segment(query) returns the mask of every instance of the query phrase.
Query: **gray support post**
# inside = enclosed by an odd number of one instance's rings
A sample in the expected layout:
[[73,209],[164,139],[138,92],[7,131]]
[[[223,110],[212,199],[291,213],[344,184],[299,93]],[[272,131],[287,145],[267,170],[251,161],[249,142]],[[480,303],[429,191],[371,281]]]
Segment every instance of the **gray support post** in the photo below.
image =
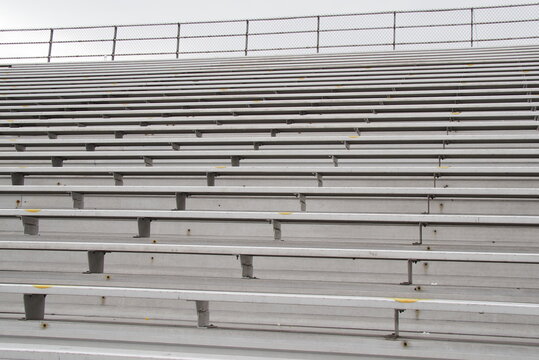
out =
[[278,132],[278,130],[276,129],[271,129],[270,132],[270,137],[276,137],[276,136]]
[[177,34],[176,51],[176,59],[180,58],[179,57],[180,47],[181,29],[181,25],[179,22],[177,25]]
[[44,320],[45,300],[46,294],[24,294],[23,297],[24,301],[25,315],[25,320]]
[[245,278],[252,279],[254,278],[253,263],[253,256],[251,255],[240,255],[240,261],[242,269],[242,277]]
[[261,144],[257,142],[254,142],[253,145],[254,150],[259,150]]
[[112,49],[111,60],[114,61],[115,57],[116,50],[117,32],[117,26],[114,26],[114,31]]
[[245,49],[244,51],[246,57],[248,54],[248,45],[249,27],[249,20],[246,20],[246,24],[245,41]]
[[276,220],[271,220],[271,221],[273,228],[274,236],[274,240],[282,240],[281,223],[280,221]]
[[88,251],[88,257],[89,271],[86,273],[103,273],[104,271],[104,257],[106,252],[104,251]]
[[114,134],[114,138],[119,139],[123,138],[125,134],[125,132],[121,131],[115,131]]
[[176,209],[174,210],[186,210],[186,200],[188,196],[188,194],[183,192],[177,192],[179,193],[175,193],[176,203]]
[[306,198],[305,194],[300,194],[296,195],[298,196],[300,204],[300,208],[302,212],[306,211]]
[[83,209],[84,207],[84,193],[72,192],[71,195],[73,202],[73,208],[76,209]]
[[14,146],[16,151],[18,152],[22,152],[26,150],[26,146],[22,144],[15,144]]
[[151,219],[145,218],[137,218],[138,232],[137,238],[145,238],[150,237],[150,229]]
[[316,45],[316,51],[317,55],[319,53],[320,45],[320,16],[317,16],[317,27],[316,34],[317,32]]
[[180,150],[180,145],[176,143],[172,143],[171,145],[172,149],[178,151],[176,150]]
[[201,138],[203,134],[202,131],[198,130],[195,130],[195,135],[197,138]]
[[200,327],[210,327],[209,301],[195,301],[196,302],[197,320],[197,326]]
[[115,181],[115,186],[123,186],[123,175],[118,173],[113,173],[114,183]]
[[240,157],[238,156],[232,156],[231,159],[231,166],[235,167],[239,167],[240,163]]
[[471,47],[473,47],[474,37],[473,31],[474,29],[474,8],[470,8],[470,41]]
[[52,132],[47,132],[47,137],[50,139],[57,139],[57,134]]
[[12,185],[24,185],[24,174],[18,173],[11,173],[11,179]]
[[419,238],[418,242],[415,242],[411,245],[422,245],[423,243],[423,233],[422,231],[423,227],[426,227],[426,224],[422,223],[419,223]]
[[60,157],[52,157],[51,160],[52,166],[55,167],[63,167],[63,163],[64,159]]
[[21,219],[22,219],[23,227],[24,234],[29,235],[38,235],[39,229],[39,219],[35,217],[26,216],[22,216]]
[[51,60],[52,48],[53,43],[54,29],[51,28],[50,31],[49,47],[48,50],[47,62],[50,63]]
[[95,151],[96,147],[96,145],[94,144],[85,144],[85,147],[86,151]]
[[348,141],[344,141],[343,144],[345,148],[345,149],[350,150],[350,143]]
[[317,173],[315,174],[316,178],[318,187],[323,187],[323,176],[321,174]]
[[206,174],[207,182],[207,186],[215,186],[215,173],[208,173]]
[[397,49],[396,48],[396,12],[393,12],[393,41],[392,46],[393,44],[393,50]]
[[153,159],[147,156],[143,156],[143,159],[145,166],[149,167],[153,166]]
[[332,160],[335,167],[338,167],[338,158],[336,156],[332,156]]
[[412,285],[413,283],[413,263],[417,261],[416,260],[412,260],[411,259],[407,260],[407,268],[408,280],[399,284],[403,285]]
[[394,309],[394,331],[393,336],[394,338],[398,338],[400,336],[399,321],[399,314],[405,310],[398,309]]

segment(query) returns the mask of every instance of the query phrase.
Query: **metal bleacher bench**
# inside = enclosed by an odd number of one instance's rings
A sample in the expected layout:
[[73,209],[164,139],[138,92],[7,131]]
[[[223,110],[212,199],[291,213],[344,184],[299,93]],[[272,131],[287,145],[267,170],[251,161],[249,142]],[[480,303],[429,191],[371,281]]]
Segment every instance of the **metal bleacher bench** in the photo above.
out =
[[9,293],[24,294],[26,320],[43,320],[45,312],[45,299],[47,295],[103,296],[110,297],[141,298],[192,301],[196,302],[197,320],[199,327],[211,327],[209,302],[232,302],[266,304],[297,305],[333,307],[356,307],[390,309],[394,310],[394,328],[393,337],[399,337],[399,313],[406,310],[470,312],[535,316],[539,315],[539,304],[527,303],[458,300],[419,299],[401,298],[348,296],[296,294],[254,292],[238,292],[137,288],[59,285],[0,284],[0,293]]
[[208,186],[214,186],[216,177],[234,176],[293,177],[314,177],[319,187],[323,186],[324,177],[331,176],[339,177],[362,176],[375,176],[398,177],[404,176],[425,177],[433,180],[433,185],[436,186],[437,179],[444,177],[472,177],[515,178],[529,177],[537,178],[539,174],[539,167],[528,166],[468,167],[464,166],[458,167],[434,166],[366,167],[311,167],[307,166],[303,167],[231,167],[221,166],[207,167],[177,166],[145,167],[102,167],[98,166],[92,167],[0,167],[0,175],[6,175],[11,177],[12,185],[23,185],[26,176],[43,175],[68,176],[112,176],[116,185],[123,185],[125,176],[204,176]]

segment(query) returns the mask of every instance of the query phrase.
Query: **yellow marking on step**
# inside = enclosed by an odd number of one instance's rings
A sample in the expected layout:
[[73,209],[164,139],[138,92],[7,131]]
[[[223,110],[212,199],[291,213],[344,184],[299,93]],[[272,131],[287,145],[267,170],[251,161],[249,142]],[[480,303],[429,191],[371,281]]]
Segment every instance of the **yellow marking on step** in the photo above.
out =
[[289,215],[293,214],[293,212],[279,212],[280,215]]
[[467,64],[467,66],[474,66],[476,64]]
[[31,285],[34,287],[40,289],[44,289],[51,288],[54,286],[52,285]]
[[450,167],[448,166],[438,166],[438,168],[443,169],[447,169]]
[[348,136],[348,138],[359,138],[359,136]]
[[402,298],[391,298],[395,301],[401,303],[414,303],[420,301],[420,299]]
[[42,210],[40,209],[25,209],[26,212],[35,213],[39,212]]
[[214,168],[217,168],[222,169],[227,167],[225,166],[217,166]]
[[451,115],[459,115],[462,113],[460,112],[452,112]]

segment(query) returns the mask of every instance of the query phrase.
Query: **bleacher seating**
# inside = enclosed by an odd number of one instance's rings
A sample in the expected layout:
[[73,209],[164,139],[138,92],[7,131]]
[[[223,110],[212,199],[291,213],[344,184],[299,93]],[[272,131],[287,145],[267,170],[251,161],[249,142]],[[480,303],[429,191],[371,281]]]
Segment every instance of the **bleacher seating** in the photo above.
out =
[[35,64],[0,67],[0,297],[0,356],[12,359],[74,358],[289,359],[414,358],[481,359],[536,359],[539,342],[539,96],[539,46],[375,53],[117,62]]

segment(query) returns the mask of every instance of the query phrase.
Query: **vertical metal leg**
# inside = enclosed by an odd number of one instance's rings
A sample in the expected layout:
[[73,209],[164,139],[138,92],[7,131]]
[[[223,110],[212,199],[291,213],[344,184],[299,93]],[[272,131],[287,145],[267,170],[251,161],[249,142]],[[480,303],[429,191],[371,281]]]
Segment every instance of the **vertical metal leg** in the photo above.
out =
[[25,315],[25,320],[44,320],[45,300],[46,295],[42,294],[24,294],[23,299],[24,299]]
[[299,197],[301,211],[306,211],[306,196],[303,194],[298,194],[298,199]]
[[274,235],[274,240],[282,240],[281,235],[281,222],[277,220],[272,220],[273,229]]
[[236,167],[238,167],[240,164],[240,158],[237,156],[232,156],[231,159],[231,166]]
[[137,218],[138,230],[138,235],[135,237],[144,238],[150,237],[150,227],[151,219],[145,218]]
[[118,173],[113,173],[114,183],[115,181],[115,186],[123,186],[123,175]]
[[323,185],[323,178],[321,174],[317,173],[314,175],[316,175],[317,183],[318,187],[322,187]]
[[26,146],[22,144],[15,144],[15,150],[18,152],[24,152],[26,150]]
[[198,323],[197,326],[200,327],[209,327],[210,325],[209,320],[210,322],[209,305],[209,301],[196,301],[197,319]]
[[207,186],[215,186],[215,174],[213,173],[208,173],[206,174],[207,180]]
[[186,208],[186,199],[188,195],[189,194],[181,192],[175,194],[176,198],[176,210],[185,210]]
[[47,132],[47,135],[49,139],[57,139],[57,134],[52,132]]
[[398,333],[400,332],[399,325],[399,313],[405,310],[394,309],[394,331],[393,336],[394,338],[398,338],[400,334]]
[[38,235],[39,229],[39,219],[35,217],[23,216],[22,215],[22,220],[24,232],[24,234],[29,235]]
[[413,264],[415,260],[407,260],[407,267],[408,279],[406,282],[402,282],[401,285],[412,285],[413,283]]
[[60,157],[52,157],[51,160],[52,166],[55,167],[62,167],[64,159]]
[[12,185],[24,185],[24,175],[20,173],[11,173],[11,179]]
[[242,269],[242,277],[251,279],[254,278],[253,257],[252,255],[240,255],[240,261]]
[[85,147],[86,150],[89,151],[95,151],[96,145],[94,144],[86,144]]
[[426,224],[420,223],[419,224],[419,239],[418,241],[413,243],[412,245],[422,245],[423,241],[423,235],[422,228],[426,226]]
[[125,134],[124,132],[120,131],[115,131],[114,134],[114,138],[119,139],[123,138]]
[[144,155],[143,160],[145,164],[145,166],[146,166],[150,167],[153,166],[153,159],[149,157],[145,156]]
[[176,143],[172,143],[171,146],[173,150],[180,150],[180,145]]
[[332,156],[332,160],[334,164],[335,167],[338,167],[339,166],[338,162],[338,158],[336,156]]
[[88,255],[89,271],[86,273],[103,273],[104,271],[104,261],[105,251],[88,251]]
[[71,195],[73,202],[73,208],[76,209],[83,209],[84,207],[84,194],[82,193],[73,192]]

